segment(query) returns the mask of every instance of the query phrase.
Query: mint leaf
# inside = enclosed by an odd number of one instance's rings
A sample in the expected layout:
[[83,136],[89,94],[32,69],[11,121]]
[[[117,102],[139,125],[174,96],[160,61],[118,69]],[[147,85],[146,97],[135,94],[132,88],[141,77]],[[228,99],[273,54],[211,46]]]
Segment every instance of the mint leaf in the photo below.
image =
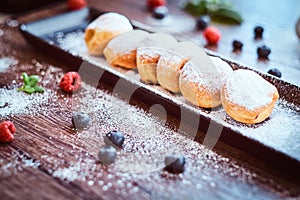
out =
[[205,1],[199,1],[198,3],[191,1],[189,2],[185,5],[185,8],[190,14],[195,15],[203,15],[207,13],[207,2]]
[[22,75],[23,80],[25,85],[28,85],[29,83],[29,79],[27,73],[23,72]]
[[234,9],[233,5],[230,2],[222,0],[200,0],[196,1],[194,0],[190,0],[184,7],[185,10],[191,14],[196,16],[208,14],[213,20],[225,23],[241,24],[243,21],[243,19],[241,15],[238,11]]
[[38,86],[35,86],[34,88],[35,92],[43,93],[44,91],[44,89]]
[[30,75],[28,79],[29,81],[29,85],[33,87],[35,87],[37,84],[39,80],[39,77],[36,75],[31,75],[31,77]]
[[26,93],[31,94],[36,92],[43,93],[44,91],[44,89],[38,86],[39,78],[39,76],[35,75],[28,76],[24,71],[22,74],[22,75],[24,83],[23,86],[17,89],[19,91],[24,91]]
[[35,92],[34,88],[30,87],[32,86],[26,85],[25,86],[23,89],[23,91],[29,94],[31,94]]
[[231,8],[227,8],[223,7],[218,9],[214,12],[209,13],[209,14],[211,18],[221,22],[227,23],[240,24],[243,22],[243,18],[242,17],[238,12]]

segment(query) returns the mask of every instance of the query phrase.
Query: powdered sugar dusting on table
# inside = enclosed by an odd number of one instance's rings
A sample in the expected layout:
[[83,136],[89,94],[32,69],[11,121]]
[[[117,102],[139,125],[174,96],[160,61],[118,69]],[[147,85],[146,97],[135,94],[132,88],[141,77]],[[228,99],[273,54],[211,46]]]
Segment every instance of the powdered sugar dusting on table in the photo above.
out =
[[87,47],[84,41],[84,33],[81,31],[77,31],[79,32],[75,32],[65,35],[59,35],[59,38],[58,36],[57,41],[61,47],[63,49],[71,53],[71,54],[76,56],[79,55],[84,52],[87,52]]
[[1,95],[0,103],[0,107],[2,104],[2,108],[0,110],[0,119],[5,117],[9,115],[32,115],[42,110],[43,108],[39,106],[44,103],[48,101],[49,95],[49,90],[46,89],[46,90],[43,94],[39,93],[35,93],[30,95],[20,91],[17,91],[17,89],[14,85],[13,87],[8,89],[6,88],[0,88],[0,97]]
[[[56,163],[54,170],[50,172],[53,176],[65,181],[74,182],[85,182],[90,186],[110,193],[114,193],[125,198],[133,199],[141,188],[132,184],[142,185],[143,190],[152,191],[156,191],[151,195],[160,194],[165,194],[167,198],[172,198],[176,195],[181,198],[192,192],[188,199],[196,199],[194,186],[197,186],[196,194],[199,194],[209,188],[227,188],[228,184],[234,187],[240,188],[241,183],[250,196],[255,194],[255,190],[251,185],[252,179],[256,175],[241,167],[233,161],[210,150],[175,131],[171,128],[162,120],[158,117],[139,108],[128,104],[120,97],[111,95],[105,91],[94,88],[88,85],[83,83],[83,89],[72,97],[72,110],[87,112],[90,116],[91,120],[89,128],[85,130],[77,132],[75,136],[77,143],[86,147],[78,153],[80,147],[74,146],[71,151],[76,155],[81,155],[73,161],[68,163],[66,167],[59,158],[44,157],[51,163]],[[96,162],[98,150],[104,145],[103,137],[109,130],[119,130],[125,134],[125,142],[122,149],[118,151],[116,162],[108,167],[103,169],[102,165]],[[185,172],[177,176],[173,176],[162,170],[164,163],[164,156],[174,152],[183,154],[187,160]],[[196,179],[192,176],[196,173],[202,174],[201,179]],[[225,176],[229,177],[226,182],[220,181]],[[155,183],[159,182],[162,184],[144,184],[147,183]],[[66,151],[62,151],[61,159]],[[237,187],[235,182],[240,182],[239,186]]]
[[[0,157],[0,164],[1,162],[0,169],[0,175],[2,178],[11,176],[23,171],[24,169],[29,168],[37,169],[40,166],[40,162],[38,161],[34,161],[34,160],[19,152],[15,150],[11,150],[13,151],[8,155],[7,154],[8,159],[1,159]],[[0,152],[4,154],[6,153],[2,152]]]
[[13,57],[4,57],[0,58],[0,72],[5,72],[8,68],[17,64],[18,64],[18,60],[17,60]]

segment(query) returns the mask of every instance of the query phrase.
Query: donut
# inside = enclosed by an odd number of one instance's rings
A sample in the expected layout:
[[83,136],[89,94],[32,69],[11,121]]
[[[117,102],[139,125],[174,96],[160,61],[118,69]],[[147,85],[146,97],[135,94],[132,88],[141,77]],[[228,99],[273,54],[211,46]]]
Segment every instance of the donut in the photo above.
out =
[[206,55],[206,54],[201,47],[194,43],[192,42],[186,41],[184,42],[179,42],[172,48],[171,52],[165,54],[161,56],[158,62],[157,67],[157,79],[159,84],[164,88],[174,93],[180,93],[179,82],[179,73],[181,69],[187,61],[193,57],[195,57],[201,55]]
[[140,30],[131,30],[133,31],[126,32],[119,35],[115,37],[108,43],[103,52],[104,55],[109,65],[118,66],[125,68],[130,69],[136,68],[136,53],[137,49],[140,45],[144,38],[148,36],[149,34],[148,32]]
[[123,15],[116,13],[110,12],[101,15],[89,24],[85,30],[84,39],[88,49],[89,53],[95,55],[101,55],[103,52],[103,50],[110,40],[116,36],[122,33],[133,30],[133,28],[128,18]]
[[204,108],[213,108],[221,105],[221,100],[220,93],[225,77],[233,71],[230,65],[224,61],[217,57],[207,56],[197,56],[188,61],[184,66],[180,72],[179,83],[179,87],[182,94],[188,101],[197,106]]
[[228,75],[225,81],[221,91],[221,96],[222,104],[227,114],[235,120],[243,123],[250,124],[254,124],[262,122],[270,116],[277,100],[278,100],[279,96],[277,88],[256,73],[252,71],[243,69],[239,69]]
[[156,70],[157,64],[161,55],[169,51],[171,47],[172,47],[177,43],[176,39],[172,36],[168,34],[162,33],[152,33],[147,36],[142,42],[140,46],[137,50],[137,67],[140,77],[143,82],[147,83],[158,84]]

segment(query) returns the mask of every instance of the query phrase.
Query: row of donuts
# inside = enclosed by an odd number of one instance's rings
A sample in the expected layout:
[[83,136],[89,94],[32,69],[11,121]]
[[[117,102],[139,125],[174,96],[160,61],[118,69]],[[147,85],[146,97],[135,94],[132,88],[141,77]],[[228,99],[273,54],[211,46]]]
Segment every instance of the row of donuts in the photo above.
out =
[[141,30],[133,30],[129,21],[125,16],[115,13],[107,13],[99,17],[86,28],[85,36],[85,40],[90,53],[95,55],[99,55],[103,54],[110,65],[123,67],[129,69],[137,68],[141,79],[144,83],[158,84],[169,91],[176,93],[181,93],[188,101],[197,106],[204,108],[214,108],[222,104],[227,114],[237,121],[250,124],[257,123],[263,121],[270,116],[276,102],[279,97],[277,89],[272,85],[257,74],[249,70],[237,70],[233,71],[229,64],[217,57],[208,56],[201,47],[192,42],[187,41],[179,42],[171,35],[163,33],[151,33]]

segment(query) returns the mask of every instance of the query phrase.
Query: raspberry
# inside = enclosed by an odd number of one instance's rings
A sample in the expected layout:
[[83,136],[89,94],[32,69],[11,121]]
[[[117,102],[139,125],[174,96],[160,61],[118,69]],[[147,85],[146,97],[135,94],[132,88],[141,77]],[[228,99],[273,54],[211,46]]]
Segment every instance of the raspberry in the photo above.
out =
[[13,140],[14,138],[13,134],[17,131],[16,130],[15,127],[13,123],[9,121],[5,121],[1,123],[0,124],[0,142],[9,142]]
[[68,0],[68,6],[70,10],[78,10],[83,8],[86,7],[87,3],[86,4],[86,0]]
[[68,93],[72,93],[78,91],[81,87],[82,80],[81,79],[80,75],[76,72],[69,72],[65,74],[60,81],[60,83],[59,85],[62,90]]
[[221,33],[220,32],[216,27],[211,26],[207,28],[206,28],[203,33],[204,36],[208,44],[211,44],[216,45],[219,41],[221,37]]
[[147,1],[146,3],[148,8],[153,9],[157,7],[164,6],[166,6],[166,0],[147,0]]

